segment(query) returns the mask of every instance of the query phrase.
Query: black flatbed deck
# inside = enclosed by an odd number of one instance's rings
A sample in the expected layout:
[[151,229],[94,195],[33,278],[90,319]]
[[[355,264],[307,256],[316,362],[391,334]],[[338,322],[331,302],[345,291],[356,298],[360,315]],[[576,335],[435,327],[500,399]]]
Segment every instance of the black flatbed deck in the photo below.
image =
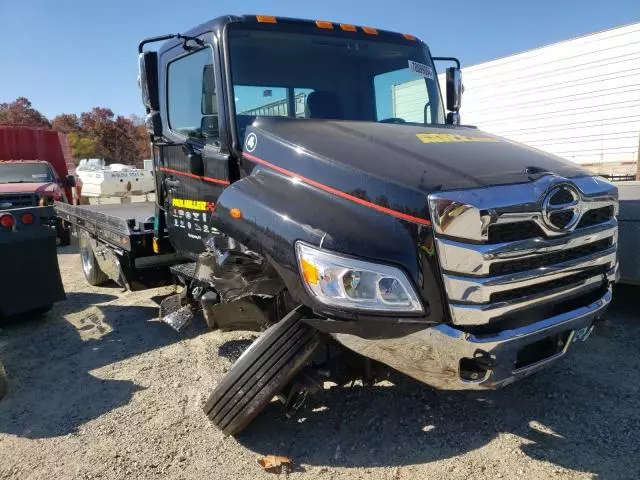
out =
[[113,217],[130,220],[134,220],[137,224],[141,222],[145,222],[149,217],[154,217],[155,213],[155,206],[153,202],[137,202],[135,203],[107,204],[91,205],[85,205],[77,206],[77,208]]
[[131,236],[153,235],[153,218],[155,214],[155,202],[143,202],[93,205],[73,205],[56,202],[54,208],[57,216],[70,223],[81,227],[102,239],[108,241],[128,250],[131,248]]

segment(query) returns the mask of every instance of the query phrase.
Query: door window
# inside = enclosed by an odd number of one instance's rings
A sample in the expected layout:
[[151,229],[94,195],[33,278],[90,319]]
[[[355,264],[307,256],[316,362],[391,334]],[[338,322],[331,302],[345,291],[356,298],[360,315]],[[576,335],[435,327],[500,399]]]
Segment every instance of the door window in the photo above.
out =
[[168,69],[168,119],[171,130],[187,137],[203,139],[213,142],[219,139],[218,116],[212,50],[207,47],[178,59],[170,63]]
[[440,103],[439,94],[435,87],[435,80],[424,78],[408,68],[404,68],[379,74],[374,77],[374,89],[376,113],[376,121],[383,121],[389,119],[397,119],[407,122],[430,124],[439,124],[443,123],[440,112]]

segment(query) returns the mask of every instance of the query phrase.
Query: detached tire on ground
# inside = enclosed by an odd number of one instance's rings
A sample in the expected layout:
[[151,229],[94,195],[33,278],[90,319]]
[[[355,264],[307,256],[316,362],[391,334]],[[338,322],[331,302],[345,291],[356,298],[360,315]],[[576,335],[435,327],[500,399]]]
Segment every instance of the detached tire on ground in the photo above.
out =
[[265,331],[242,355],[233,365],[227,374],[215,388],[203,409],[211,421],[226,435],[234,435],[243,430],[311,359],[319,343],[319,338],[316,330],[299,321],[304,315],[302,307],[298,307],[286,316],[282,320]]
[[102,271],[96,259],[91,246],[89,233],[86,230],[78,229],[79,250],[82,268],[86,282],[93,286],[98,286],[103,284],[108,281],[108,276]]

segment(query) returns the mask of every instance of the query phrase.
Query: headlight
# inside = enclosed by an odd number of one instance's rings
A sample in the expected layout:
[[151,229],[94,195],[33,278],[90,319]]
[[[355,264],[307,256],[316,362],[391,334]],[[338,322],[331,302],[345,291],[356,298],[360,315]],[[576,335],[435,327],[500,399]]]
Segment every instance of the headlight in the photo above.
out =
[[405,312],[423,312],[422,306],[415,291],[406,275],[399,268],[354,259],[317,249],[301,242],[296,242],[296,252],[299,266],[303,281],[309,292],[321,302],[331,306],[362,310]]

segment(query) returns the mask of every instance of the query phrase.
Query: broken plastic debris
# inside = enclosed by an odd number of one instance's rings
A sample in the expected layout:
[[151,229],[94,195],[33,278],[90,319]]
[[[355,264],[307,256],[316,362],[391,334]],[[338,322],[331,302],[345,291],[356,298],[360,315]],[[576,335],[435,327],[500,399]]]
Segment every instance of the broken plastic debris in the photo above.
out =
[[257,462],[264,470],[268,470],[277,468],[281,468],[284,465],[289,465],[293,461],[289,457],[273,455],[268,455],[257,460]]

